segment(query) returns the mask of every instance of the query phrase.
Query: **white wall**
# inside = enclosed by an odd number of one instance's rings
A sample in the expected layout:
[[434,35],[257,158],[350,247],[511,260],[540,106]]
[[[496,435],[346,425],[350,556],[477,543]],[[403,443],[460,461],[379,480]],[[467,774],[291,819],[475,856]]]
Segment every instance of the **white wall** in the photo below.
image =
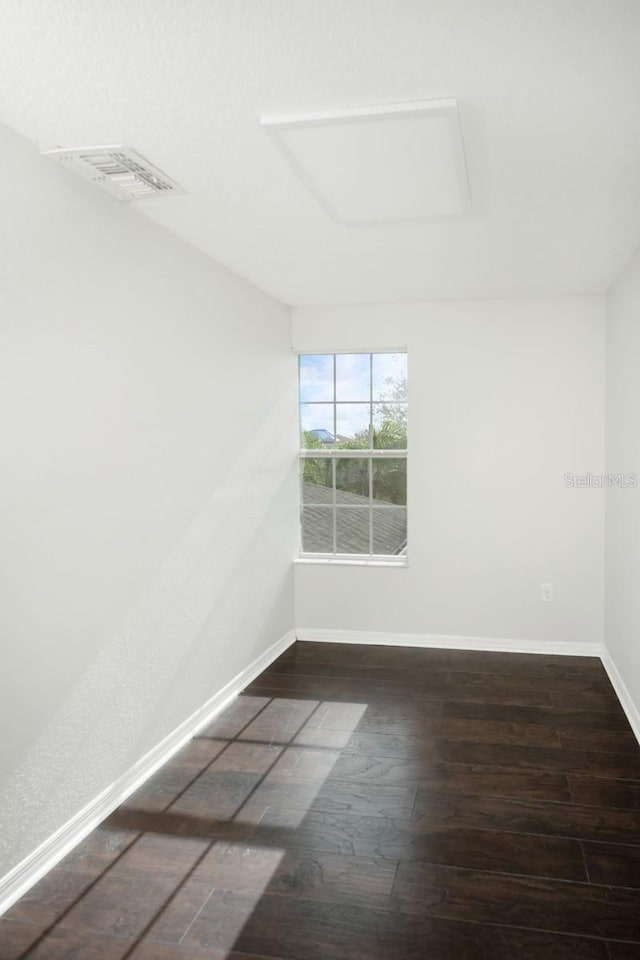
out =
[[[613,487],[607,488],[606,519],[605,642],[617,672],[625,686],[628,697],[624,706],[640,737],[640,487]],[[607,300],[607,470],[614,474],[640,473],[640,252],[635,257],[610,290]]]
[[39,157],[27,142],[0,126],[0,352],[1,646],[0,877],[294,625],[291,561],[296,542],[296,369],[289,342],[289,311],[123,205]]
[[[406,304],[331,308],[299,308],[293,312],[293,345],[300,352],[408,347],[409,359],[409,564],[407,568],[297,564],[296,569],[296,625],[306,631],[327,629],[512,639],[529,642],[602,643],[603,623],[604,490],[569,488],[564,485],[565,472],[602,474],[604,463],[604,302],[602,298],[565,298],[545,300]],[[540,584],[553,583],[555,598],[551,604],[540,601]]]

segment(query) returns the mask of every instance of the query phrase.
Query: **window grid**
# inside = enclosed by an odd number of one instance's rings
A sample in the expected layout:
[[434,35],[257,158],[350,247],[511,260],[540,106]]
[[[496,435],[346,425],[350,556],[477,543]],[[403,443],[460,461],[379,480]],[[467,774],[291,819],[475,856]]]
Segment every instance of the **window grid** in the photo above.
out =
[[[344,449],[330,445],[326,448],[306,447],[302,446],[300,451],[301,519],[301,537],[304,538],[304,508],[319,511],[318,517],[330,509],[332,515],[331,532],[331,553],[305,549],[301,539],[301,555],[322,558],[342,557],[346,558],[387,559],[394,557],[406,560],[406,466],[405,471],[405,493],[404,502],[399,503],[376,502],[374,496],[374,461],[393,459],[406,462],[407,457],[406,438],[404,448],[375,448],[374,410],[394,406],[406,412],[407,408],[406,400],[374,399],[374,351],[367,354],[369,368],[368,377],[369,387],[367,400],[338,400],[338,358],[341,354],[328,354],[300,355],[299,364],[305,356],[332,356],[331,368],[332,378],[331,400],[317,400],[301,399],[300,410],[300,431],[302,437],[302,403],[307,407],[332,405],[333,444],[338,436],[338,405],[346,406],[368,404],[368,447],[351,447]],[[338,504],[338,461],[346,459],[367,461],[367,505]],[[331,503],[310,503],[306,501],[304,493],[305,466],[309,460],[321,460],[329,459],[331,463]],[[368,519],[367,551],[349,552],[339,550],[339,517],[366,511]],[[386,510],[390,517],[403,513],[405,518],[405,536],[393,552],[374,553],[375,530],[374,518],[383,516]],[[349,356],[365,356],[361,354],[343,354]]]

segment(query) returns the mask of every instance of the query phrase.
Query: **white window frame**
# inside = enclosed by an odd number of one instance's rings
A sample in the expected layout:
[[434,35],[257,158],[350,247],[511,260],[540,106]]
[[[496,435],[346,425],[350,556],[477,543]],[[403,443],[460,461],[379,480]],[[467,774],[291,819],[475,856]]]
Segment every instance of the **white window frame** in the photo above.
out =
[[[369,522],[369,543],[371,548],[373,544],[373,517],[376,510],[393,509],[394,504],[373,506],[373,464],[375,460],[393,459],[404,460],[408,464],[408,445],[402,449],[377,449],[373,447],[373,417],[371,417],[369,431],[369,447],[360,449],[312,448],[299,447],[299,561],[304,562],[332,562],[381,566],[408,566],[408,532],[403,553],[395,555],[368,553],[358,554],[305,552],[302,547],[302,517],[304,504],[302,497],[302,466],[307,458],[332,460],[332,503],[325,506],[327,510],[331,509],[333,524],[333,543],[336,544],[336,529],[339,506],[336,501],[336,460],[341,459],[365,459],[369,461],[369,504],[368,508]],[[408,358],[408,350],[404,348],[391,349],[322,351],[324,350],[298,350],[298,417],[299,437],[302,437],[300,386],[300,357],[305,356],[333,356],[333,401],[304,401],[304,404],[333,405],[333,436],[337,437],[337,406],[358,405],[368,401],[372,413],[376,404],[389,402],[373,400],[373,356],[378,355],[401,354]],[[369,400],[336,401],[336,357],[341,355],[366,355],[370,357]],[[409,499],[407,490],[407,522],[409,513]],[[406,403],[408,415],[408,399]]]

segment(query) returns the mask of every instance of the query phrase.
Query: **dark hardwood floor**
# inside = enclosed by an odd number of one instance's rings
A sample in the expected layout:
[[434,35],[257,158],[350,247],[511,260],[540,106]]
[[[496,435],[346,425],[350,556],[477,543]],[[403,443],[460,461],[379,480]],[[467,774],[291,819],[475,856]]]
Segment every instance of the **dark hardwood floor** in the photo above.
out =
[[627,960],[640,957],[640,750],[601,665],[596,659],[306,643],[293,646],[222,714],[0,919],[0,960],[334,960]]

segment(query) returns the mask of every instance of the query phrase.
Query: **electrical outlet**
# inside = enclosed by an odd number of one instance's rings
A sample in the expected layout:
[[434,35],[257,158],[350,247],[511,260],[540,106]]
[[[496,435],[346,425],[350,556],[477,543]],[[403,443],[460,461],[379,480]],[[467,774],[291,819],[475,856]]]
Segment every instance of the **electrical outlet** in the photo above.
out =
[[553,602],[553,585],[550,583],[541,584],[541,602]]

